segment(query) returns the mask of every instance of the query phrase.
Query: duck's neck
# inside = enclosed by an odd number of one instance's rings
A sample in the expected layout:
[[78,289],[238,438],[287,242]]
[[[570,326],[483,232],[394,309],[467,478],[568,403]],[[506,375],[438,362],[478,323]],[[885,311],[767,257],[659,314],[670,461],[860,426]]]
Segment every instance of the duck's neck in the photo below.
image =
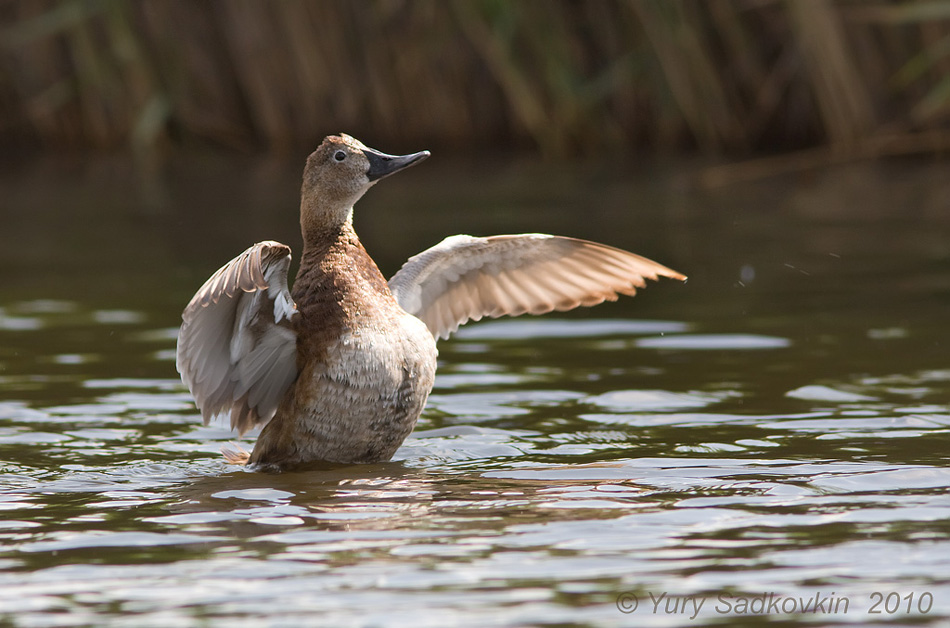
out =
[[312,263],[319,263],[329,255],[334,250],[338,251],[354,245],[362,248],[352,224],[352,219],[348,218],[342,224],[328,225],[308,224],[302,220],[302,233],[304,245],[301,260],[308,260]]
[[304,231],[304,246],[300,266],[294,286],[294,298],[298,300],[298,290],[312,294],[324,290],[333,293],[355,289],[364,290],[391,298],[387,282],[370,256],[361,243],[350,220],[333,228]]
[[347,230],[353,232],[353,203],[342,200],[335,201],[327,198],[325,194],[317,194],[310,190],[303,189],[301,194],[300,213],[300,226],[303,237],[305,250],[311,248],[318,250],[334,240],[339,234]]

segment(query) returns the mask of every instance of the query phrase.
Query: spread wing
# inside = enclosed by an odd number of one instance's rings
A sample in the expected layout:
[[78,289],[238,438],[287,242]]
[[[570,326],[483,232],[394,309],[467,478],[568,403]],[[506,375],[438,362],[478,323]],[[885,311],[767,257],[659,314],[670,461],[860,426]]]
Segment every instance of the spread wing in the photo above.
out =
[[606,300],[616,300],[618,294],[635,295],[637,288],[645,288],[647,279],[656,280],[661,276],[685,280],[684,275],[643,257],[605,245],[578,239],[539,234],[493,236],[485,238],[460,235],[447,238],[437,245],[411,258],[389,281],[390,289],[403,309],[423,320],[436,338],[446,338],[463,323],[487,316],[494,318],[506,315],[537,314],[599,304]]
[[287,274],[291,259],[290,248],[275,241],[265,241],[252,246],[214,273],[198,291],[184,310],[177,348],[177,368],[196,401],[206,425],[216,415],[230,411],[231,428],[243,433],[258,424],[265,423],[273,417],[285,392],[297,376],[296,357],[296,334],[290,321],[298,312],[287,287]]

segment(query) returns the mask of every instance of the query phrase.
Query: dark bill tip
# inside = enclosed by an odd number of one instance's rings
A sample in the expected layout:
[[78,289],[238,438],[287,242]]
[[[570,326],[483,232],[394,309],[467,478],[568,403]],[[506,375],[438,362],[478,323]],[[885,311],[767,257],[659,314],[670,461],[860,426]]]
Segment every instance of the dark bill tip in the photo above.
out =
[[362,150],[369,161],[370,165],[367,175],[370,181],[375,181],[401,170],[421,161],[430,156],[430,151],[423,151],[407,155],[398,156],[390,155],[371,149],[367,148]]

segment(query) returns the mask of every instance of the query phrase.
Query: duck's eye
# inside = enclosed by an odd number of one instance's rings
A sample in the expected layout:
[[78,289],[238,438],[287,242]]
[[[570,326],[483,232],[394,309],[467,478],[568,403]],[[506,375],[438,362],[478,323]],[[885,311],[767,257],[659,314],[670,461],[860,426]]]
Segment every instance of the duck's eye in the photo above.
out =
[[338,151],[334,153],[334,159],[338,162],[342,162],[346,157],[346,153],[342,150],[338,150]]

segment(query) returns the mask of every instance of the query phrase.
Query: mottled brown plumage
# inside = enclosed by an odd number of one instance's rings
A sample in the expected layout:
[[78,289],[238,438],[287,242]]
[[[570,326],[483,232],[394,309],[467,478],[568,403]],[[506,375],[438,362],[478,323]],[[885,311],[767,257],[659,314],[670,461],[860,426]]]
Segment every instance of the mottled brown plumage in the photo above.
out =
[[481,318],[569,309],[616,299],[618,294],[630,294],[661,276],[684,279],[684,275],[632,253],[587,241],[537,234],[489,237],[454,236],[414,257],[387,283],[352,228],[352,206],[377,180],[426,158],[427,152],[403,156],[384,155],[345,135],[328,137],[307,160],[302,183],[300,219],[304,242],[301,264],[291,292],[286,281],[290,249],[274,241],[256,244],[220,269],[199,290],[184,311],[176,362],[207,423],[216,414],[231,413],[231,426],[242,434],[255,425],[265,425],[252,452],[226,452],[229,462],[247,462],[265,470],[282,470],[313,461],[359,463],[389,460],[413,428],[433,386],[436,363],[436,338],[446,337],[462,323]]
[[297,337],[297,381],[286,394],[276,414],[258,438],[249,462],[275,467],[311,460],[338,462],[372,462],[389,459],[411,431],[434,382],[436,353],[434,340],[422,322],[403,311],[390,293],[385,279],[363,247],[349,222],[334,237],[326,233],[320,242],[307,244],[292,293],[299,315],[294,318]]

